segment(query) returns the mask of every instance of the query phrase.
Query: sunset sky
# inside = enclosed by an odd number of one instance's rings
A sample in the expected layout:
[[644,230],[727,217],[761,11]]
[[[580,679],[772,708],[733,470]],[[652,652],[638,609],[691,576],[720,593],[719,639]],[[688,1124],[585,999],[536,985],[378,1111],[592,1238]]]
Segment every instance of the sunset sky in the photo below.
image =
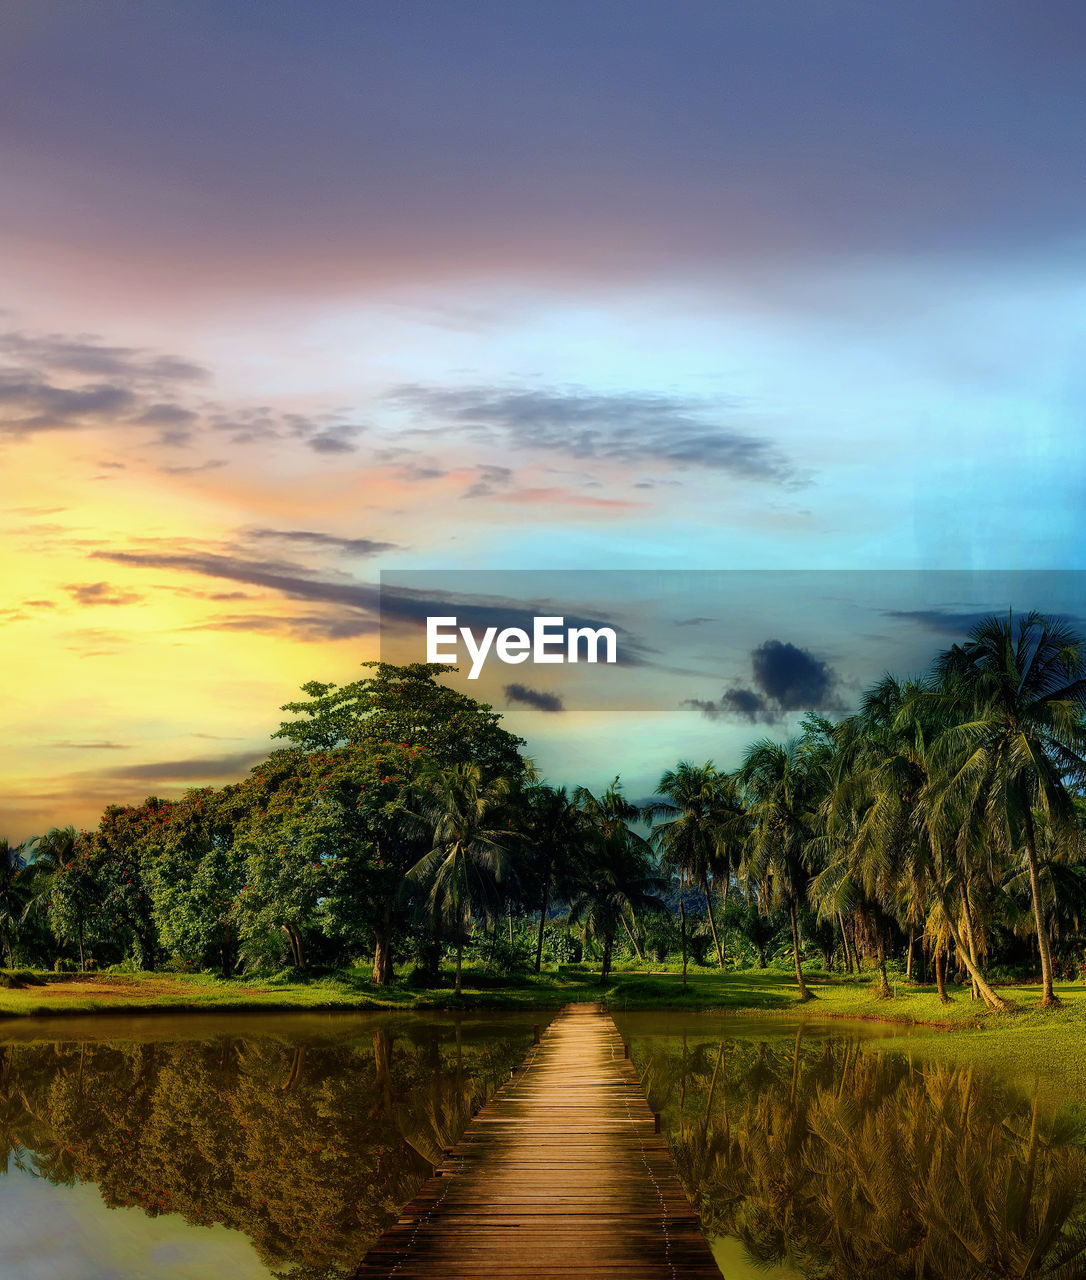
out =
[[[1086,10],[1074,0],[1028,4],[585,0],[281,3],[10,0],[0,17],[0,447],[4,478],[2,833],[18,840],[55,823],[91,825],[104,805],[243,777],[304,680],[351,680],[377,651],[374,587],[382,570],[1086,570],[1082,492],[1086,317]],[[769,572],[749,635],[670,710],[559,712],[495,700],[552,780],[601,785],[619,772],[634,795],[682,756],[730,766],[747,738],[792,727],[800,707],[729,716],[726,691],[759,676],[755,655],[798,654],[834,673],[849,665]],[[908,624],[934,653],[984,600],[964,597]],[[869,633],[867,668],[879,674],[882,638]],[[846,707],[846,679],[825,706]]]

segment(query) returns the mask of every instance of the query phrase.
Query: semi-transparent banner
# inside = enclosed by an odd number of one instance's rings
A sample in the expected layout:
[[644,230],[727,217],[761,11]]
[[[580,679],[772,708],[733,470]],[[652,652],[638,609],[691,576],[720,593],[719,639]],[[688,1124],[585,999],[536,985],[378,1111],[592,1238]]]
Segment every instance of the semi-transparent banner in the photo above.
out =
[[547,713],[587,710],[671,710],[687,706],[709,717],[769,724],[801,711],[814,710],[832,716],[852,711],[861,692],[886,671],[903,676],[924,672],[938,652],[962,641],[985,617],[1038,612],[1086,634],[1086,573],[1079,571],[858,571],[410,570],[380,574],[380,658],[386,663],[443,662],[456,667],[448,683],[500,709],[515,705]]

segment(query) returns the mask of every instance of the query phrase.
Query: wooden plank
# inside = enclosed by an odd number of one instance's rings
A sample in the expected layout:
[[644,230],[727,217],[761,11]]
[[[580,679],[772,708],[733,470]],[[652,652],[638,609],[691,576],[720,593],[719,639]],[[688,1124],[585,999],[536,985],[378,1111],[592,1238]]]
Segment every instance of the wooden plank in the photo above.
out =
[[720,1273],[676,1175],[664,1136],[658,1134],[633,1066],[611,1018],[601,1005],[572,1005],[560,1011],[521,1068],[472,1121],[441,1167],[364,1257],[354,1280],[471,1280],[545,1280],[622,1274],[627,1280],[719,1280]]

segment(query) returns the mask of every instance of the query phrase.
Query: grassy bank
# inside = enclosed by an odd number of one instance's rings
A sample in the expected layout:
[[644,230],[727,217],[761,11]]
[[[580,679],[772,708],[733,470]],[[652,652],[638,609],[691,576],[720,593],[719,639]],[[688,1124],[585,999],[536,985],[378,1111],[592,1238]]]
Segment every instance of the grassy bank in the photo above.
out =
[[248,1010],[552,1009],[572,1001],[605,1001],[614,1011],[668,1009],[698,1013],[746,1013],[805,1020],[862,1019],[900,1026],[903,1044],[928,1056],[966,1059],[1026,1077],[1043,1076],[1086,1097],[1086,986],[1065,983],[1057,988],[1064,1007],[1055,1013],[1038,1010],[1039,987],[1018,986],[1001,989],[1019,1006],[1015,1014],[990,1013],[969,998],[968,989],[951,987],[952,1003],[943,1007],[933,989],[902,984],[890,999],[878,999],[870,983],[815,975],[809,980],[816,999],[799,1005],[794,981],[788,974],[769,970],[721,974],[704,970],[691,973],[684,993],[679,972],[643,968],[616,973],[601,987],[594,969],[570,965],[558,973],[510,977],[466,969],[460,998],[448,986],[420,987],[401,979],[383,988],[373,987],[366,970],[348,970],[300,981],[246,977],[224,980],[201,974],[16,974],[14,987],[0,984],[0,1019],[78,1014]]
[[169,1009],[359,1009],[510,1008],[555,1007],[571,1001],[602,1000],[615,1009],[663,1008],[711,1012],[744,1011],[816,1018],[835,1017],[862,1018],[951,1029],[1015,1024],[1044,1026],[1086,1014],[1086,986],[1067,983],[1057,988],[1067,1010],[1053,1015],[1036,1013],[1040,991],[1036,986],[1014,986],[1000,989],[1020,1007],[1016,1015],[994,1014],[969,998],[968,989],[951,987],[952,1003],[942,1006],[933,988],[901,983],[890,998],[878,999],[870,982],[815,974],[807,980],[816,998],[804,1006],[798,1002],[796,985],[790,974],[772,970],[725,973],[704,969],[691,972],[684,992],[680,973],[663,967],[623,969],[601,986],[594,968],[572,965],[537,975],[502,975],[465,968],[463,993],[457,997],[450,985],[422,986],[401,977],[384,987],[374,987],[366,969],[354,969],[300,979],[288,975],[223,979],[206,974],[116,973],[58,974],[0,970],[0,1017]]

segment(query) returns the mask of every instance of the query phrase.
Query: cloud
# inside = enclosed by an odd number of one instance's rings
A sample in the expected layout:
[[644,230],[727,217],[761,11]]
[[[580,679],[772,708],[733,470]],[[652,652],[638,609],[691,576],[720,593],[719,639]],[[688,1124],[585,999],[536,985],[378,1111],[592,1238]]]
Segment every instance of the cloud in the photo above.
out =
[[130,750],[130,744],[119,743],[111,741],[83,741],[62,740],[51,742],[47,744],[50,748],[81,750]]
[[93,584],[69,584],[65,589],[80,605],[97,605],[120,606],[135,603],[143,599],[143,595],[111,586],[108,582],[101,581]]
[[488,497],[507,487],[515,474],[511,468],[494,465],[481,465],[476,469],[477,479],[463,492],[462,497],[466,499]]
[[238,615],[207,620],[187,629],[203,631],[211,630],[285,635],[307,642],[345,639],[374,634],[379,630],[378,621],[351,613],[337,613],[322,614],[311,613],[287,617],[268,615]]
[[127,765],[83,775],[118,782],[186,782],[233,780],[239,779],[268,754],[267,750],[261,751],[252,750],[208,757]]
[[699,711],[707,718],[770,724],[780,723],[789,713],[812,710],[828,713],[841,713],[844,708],[838,692],[839,676],[831,666],[808,651],[787,641],[769,638],[751,652],[752,681],[750,687],[737,683],[725,690],[717,700],[688,699],[683,704]]
[[208,375],[206,369],[180,358],[136,348],[106,345],[94,338],[0,332],[0,434],[20,438],[47,431],[69,430],[106,425],[159,428],[161,444],[185,444],[198,415],[176,400]]
[[533,689],[520,683],[512,683],[504,687],[504,692],[507,700],[511,703],[520,703],[541,711],[550,713],[561,712],[565,709],[561,697],[555,694]]
[[202,381],[209,376],[207,369],[183,358],[151,352],[146,349],[104,344],[93,336],[35,335],[11,331],[0,334],[0,354],[17,359],[29,365],[91,377],[116,378],[152,385],[163,383]]
[[342,604],[376,613],[379,603],[379,592],[376,586],[362,584],[330,582],[309,576],[300,567],[279,562],[253,560],[229,554],[209,553],[167,553],[99,550],[91,553],[92,558],[133,566],[180,571],[267,588],[292,598]]
[[774,443],[720,421],[721,412],[735,412],[734,404],[723,408],[687,398],[641,394],[596,394],[582,389],[554,390],[513,390],[493,388],[445,389],[413,384],[399,387],[391,393],[391,400],[431,419],[436,418],[474,433],[478,440],[565,454],[575,458],[628,463],[652,462],[675,467],[707,467],[743,478],[783,483],[796,483],[794,467]]
[[280,541],[302,546],[333,550],[355,555],[370,556],[398,549],[396,544],[367,538],[352,538],[309,530],[282,530],[262,528],[244,530],[246,537],[262,540]]
[[321,430],[307,438],[305,442],[308,447],[317,453],[326,454],[338,454],[356,452],[358,447],[352,436],[351,428],[334,428]]

